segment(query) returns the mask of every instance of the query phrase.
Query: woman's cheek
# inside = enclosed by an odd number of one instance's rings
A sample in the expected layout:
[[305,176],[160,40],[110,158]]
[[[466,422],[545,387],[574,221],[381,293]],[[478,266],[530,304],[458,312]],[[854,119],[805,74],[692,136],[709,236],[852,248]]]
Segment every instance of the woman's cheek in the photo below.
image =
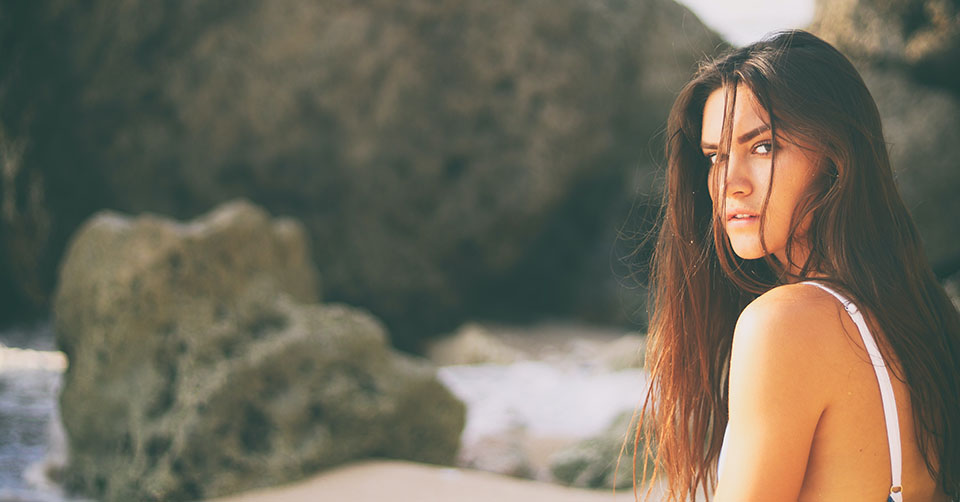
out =
[[709,171],[706,181],[708,192],[712,201],[715,203],[717,199],[717,193],[719,189],[719,181],[717,178],[717,170],[715,166],[712,166]]

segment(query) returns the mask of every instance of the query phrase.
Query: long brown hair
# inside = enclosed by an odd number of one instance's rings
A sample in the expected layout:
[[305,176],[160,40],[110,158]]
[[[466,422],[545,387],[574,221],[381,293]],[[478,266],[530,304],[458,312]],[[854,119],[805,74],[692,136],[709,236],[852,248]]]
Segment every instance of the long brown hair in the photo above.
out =
[[[877,107],[857,71],[845,57],[826,42],[803,30],[785,31],[702,64],[694,79],[683,88],[670,113],[666,133],[666,187],[651,269],[651,318],[646,358],[651,376],[650,390],[639,414],[654,423],[636,427],[634,455],[657,453],[653,477],[662,471],[667,477],[667,501],[692,500],[700,488],[709,500],[716,485],[715,470],[727,421],[729,360],[735,323],[742,309],[760,294],[776,286],[817,275],[847,295],[866,313],[873,331],[885,335],[880,351],[888,362],[893,352],[901,366],[893,375],[908,385],[919,446],[931,474],[950,497],[960,497],[960,322],[960,317],[932,272],[920,244],[920,237],[895,186]],[[770,256],[756,260],[742,260],[733,253],[718,215],[724,213],[711,202],[707,188],[710,163],[700,150],[702,118],[706,98],[717,89],[726,89],[726,110],[717,168],[726,169],[724,158],[729,150],[732,111],[738,85],[746,86],[768,114],[776,145],[781,139],[811,148],[818,154],[820,171],[791,218],[791,236],[802,220],[811,222],[803,238],[810,251],[803,263],[782,264]],[[786,256],[792,256],[793,238],[787,240]],[[640,449],[641,429],[646,439]]]

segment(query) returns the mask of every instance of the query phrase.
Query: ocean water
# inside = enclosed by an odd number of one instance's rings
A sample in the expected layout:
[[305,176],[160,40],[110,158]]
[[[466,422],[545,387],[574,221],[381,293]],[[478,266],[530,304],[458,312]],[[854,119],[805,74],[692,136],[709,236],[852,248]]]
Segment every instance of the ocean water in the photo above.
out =
[[66,361],[63,354],[55,350],[53,332],[48,322],[0,332],[0,502],[63,502],[76,500],[65,496],[56,482],[51,479],[49,472],[63,461],[65,444],[57,410],[57,398]]
[[[591,362],[572,344],[545,360],[522,360],[512,364],[447,366],[439,368],[437,377],[467,404],[467,421],[461,444],[466,451],[483,449],[482,443],[492,437],[508,437],[521,428],[527,437],[562,438],[572,441],[601,433],[619,413],[634,409],[646,391],[646,373],[638,369],[612,371]],[[0,332],[0,485],[0,502],[85,502],[65,495],[54,479],[57,468],[66,461],[66,443],[58,412],[58,395],[67,360],[63,354],[55,350],[54,335],[48,322],[31,327]]]
[[594,366],[557,364],[540,361],[521,361],[510,365],[479,365],[447,366],[439,369],[438,377],[459,398],[467,404],[467,419],[462,438],[463,447],[468,448],[487,437],[506,434],[519,428],[531,437],[559,437],[573,440],[584,439],[600,434],[622,413],[634,410],[646,394],[647,372],[638,369],[615,371],[608,371]]

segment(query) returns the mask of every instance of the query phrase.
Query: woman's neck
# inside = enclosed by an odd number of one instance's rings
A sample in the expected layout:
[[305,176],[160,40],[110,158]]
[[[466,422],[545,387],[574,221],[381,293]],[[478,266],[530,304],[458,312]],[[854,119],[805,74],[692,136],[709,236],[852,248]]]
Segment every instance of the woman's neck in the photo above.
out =
[[829,277],[828,275],[819,270],[807,270],[804,274],[802,269],[804,264],[806,264],[810,254],[809,246],[797,245],[791,249],[791,259],[787,260],[786,255],[786,251],[782,250],[774,253],[774,257],[777,264],[781,267],[782,275],[785,279],[785,283],[790,284],[812,279],[825,278]]

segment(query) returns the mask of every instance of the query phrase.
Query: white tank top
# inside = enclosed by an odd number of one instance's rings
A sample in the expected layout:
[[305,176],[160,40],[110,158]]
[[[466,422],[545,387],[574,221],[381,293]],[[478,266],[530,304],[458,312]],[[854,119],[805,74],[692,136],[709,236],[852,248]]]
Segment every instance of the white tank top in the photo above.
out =
[[[864,318],[855,305],[837,292],[819,283],[810,281],[802,283],[814,285],[830,293],[840,301],[856,325],[870,357],[878,381],[883,407],[891,464],[892,483],[889,494],[888,502],[902,502],[901,481],[901,447],[897,409],[892,386],[888,371],[874,339],[868,328]],[[718,461],[718,479],[722,474],[729,427],[728,422]]]

